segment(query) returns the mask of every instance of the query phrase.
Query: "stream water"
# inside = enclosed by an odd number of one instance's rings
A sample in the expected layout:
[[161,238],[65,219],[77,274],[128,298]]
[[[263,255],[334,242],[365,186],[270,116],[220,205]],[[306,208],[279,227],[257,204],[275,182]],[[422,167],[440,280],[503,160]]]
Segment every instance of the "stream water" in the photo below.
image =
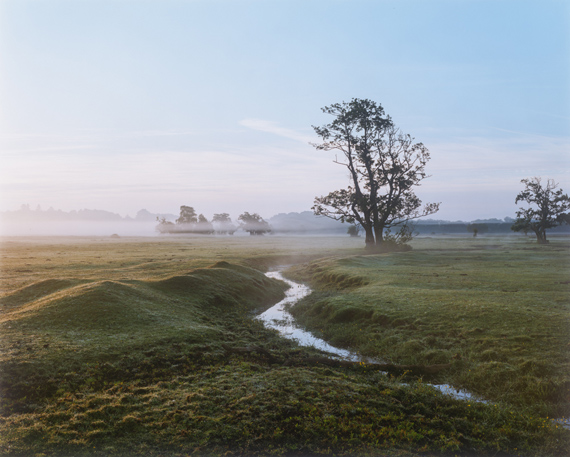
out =
[[[297,302],[306,296],[310,294],[311,290],[308,286],[294,282],[283,277],[281,271],[285,268],[282,267],[277,270],[266,273],[268,277],[281,280],[287,283],[290,287],[286,292],[286,297],[282,300],[258,316],[265,326],[277,330],[283,337],[295,340],[302,346],[311,346],[331,354],[336,358],[352,361],[360,362],[364,362],[368,364],[381,363],[383,361],[363,356],[354,352],[334,347],[328,343],[296,325],[293,316],[287,311],[287,307]],[[457,389],[447,384],[435,385],[431,385],[440,391],[457,399],[472,401],[485,402],[485,400],[479,399],[472,394],[466,391]]]
[[276,330],[284,337],[295,340],[302,346],[311,346],[327,352],[345,360],[369,362],[374,362],[372,359],[364,358],[357,354],[347,350],[334,347],[323,340],[304,330],[295,324],[293,316],[288,312],[286,308],[310,294],[311,290],[308,286],[291,281],[283,277],[280,271],[272,271],[265,274],[266,276],[286,282],[290,286],[286,293],[286,297],[278,303],[258,316],[265,326]]

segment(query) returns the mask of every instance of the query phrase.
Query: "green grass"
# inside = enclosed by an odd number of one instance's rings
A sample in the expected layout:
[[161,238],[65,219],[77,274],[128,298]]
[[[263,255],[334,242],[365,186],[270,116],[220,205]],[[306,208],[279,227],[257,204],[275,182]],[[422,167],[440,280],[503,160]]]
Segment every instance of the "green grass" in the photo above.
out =
[[568,275],[570,242],[554,240],[549,246],[536,246],[523,239],[485,239],[472,240],[418,240],[412,252],[321,260],[291,269],[290,275],[310,283],[318,290],[292,310],[299,322],[320,333],[335,345],[354,348],[366,355],[401,364],[453,363],[452,369],[442,373],[437,379],[471,391],[493,401],[501,401],[546,416],[566,416],[570,414],[570,312]]
[[[453,359],[455,364],[449,378],[460,382],[474,363],[466,355],[457,361],[452,355],[468,353],[468,348],[446,347],[464,339],[454,333],[486,338],[507,332],[500,318],[485,327],[474,321],[480,313],[465,314],[466,321],[457,322],[455,333],[435,314],[411,317],[419,308],[405,310],[404,303],[420,300],[433,301],[418,281],[414,290],[403,274],[423,271],[411,265],[432,259],[433,269],[462,254],[463,240],[441,252],[437,240],[423,240],[413,252],[378,256],[360,256],[363,241],[347,238],[177,238],[159,239],[4,239],[0,309],[0,456],[57,456],[310,455],[513,455],[546,456],[566,455],[570,433],[524,405],[507,401],[479,404],[453,400],[416,379],[404,384],[369,367],[338,368],[273,364],[262,353],[228,354],[223,347],[262,346],[283,361],[317,354],[315,349],[303,348],[265,328],[253,316],[283,296],[283,283],[266,278],[260,271],[272,265],[305,262],[294,274],[311,281],[319,290],[298,308],[303,316],[322,314],[323,332],[337,330],[343,343],[377,355],[384,346],[369,342],[382,332],[392,331],[394,359],[422,362]],[[420,356],[428,326],[443,347],[433,347],[436,355]],[[554,244],[545,250],[526,252],[545,263],[558,259]],[[555,352],[545,352],[541,363],[548,366],[565,363]],[[450,278],[447,285],[455,297],[461,297],[461,278]],[[551,291],[547,287],[534,292],[546,310]],[[557,325],[563,326],[563,308],[547,334],[557,339]],[[553,375],[535,374],[549,381],[565,374],[565,364]],[[383,307],[385,294],[389,293],[394,306]],[[508,344],[523,344],[508,332]],[[527,244],[512,248],[524,253]],[[565,266],[557,268],[563,277]]]

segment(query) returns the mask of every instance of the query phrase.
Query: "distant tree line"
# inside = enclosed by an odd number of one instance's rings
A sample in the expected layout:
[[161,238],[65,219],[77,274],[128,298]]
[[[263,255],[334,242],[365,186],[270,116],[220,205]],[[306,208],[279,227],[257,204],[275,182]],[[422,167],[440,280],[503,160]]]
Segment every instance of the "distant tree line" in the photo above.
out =
[[180,208],[180,214],[174,223],[166,220],[166,218],[157,218],[158,223],[157,230],[161,233],[169,234],[178,233],[188,233],[204,235],[233,235],[238,229],[242,229],[252,235],[263,235],[271,232],[271,228],[268,222],[263,219],[259,214],[253,213],[245,212],[238,217],[238,226],[233,223],[228,213],[224,213],[214,214],[211,222],[202,214],[197,214],[193,207],[183,205]]
[[[165,224],[159,230],[167,233],[185,229],[175,223],[180,215],[167,213],[152,213],[142,208],[134,217],[124,216],[102,210],[91,210],[85,209],[69,212],[53,209],[32,208],[28,205],[23,205],[19,210],[0,212],[0,220],[6,223],[18,222],[37,224],[41,223],[75,221],[96,222],[135,222],[154,223],[156,228],[156,220]],[[362,238],[364,234],[362,228],[356,224],[347,225],[327,217],[317,216],[311,211],[282,213],[273,216],[262,224],[261,230],[267,229],[268,224],[272,233],[287,234],[315,234],[339,236],[344,235]],[[468,222],[427,219],[428,220],[417,220],[408,225],[413,228],[414,233],[424,236],[446,234],[463,235],[467,233],[474,234],[477,228],[477,235],[490,234],[510,234],[516,219],[511,217],[500,219],[492,218]],[[239,221],[233,222],[228,213],[215,214],[209,222],[213,225],[214,234],[229,235],[240,229]],[[561,224],[547,229],[547,233],[570,233],[570,225],[568,225],[568,213],[562,213],[557,218]],[[516,227],[521,226],[527,229],[519,232],[535,235],[531,227],[523,220],[517,222]],[[212,228],[203,224],[196,227],[198,232],[211,233]],[[199,222],[199,215],[195,214],[195,222]],[[201,223],[208,219],[205,216]]]
[[7,220],[20,221],[75,221],[79,220],[86,221],[119,221],[124,219],[120,215],[112,212],[101,210],[82,209],[78,211],[74,210],[67,212],[61,210],[57,210],[51,207],[43,211],[39,204],[35,209],[31,209],[29,204],[22,204],[19,210],[2,212],[2,216]]

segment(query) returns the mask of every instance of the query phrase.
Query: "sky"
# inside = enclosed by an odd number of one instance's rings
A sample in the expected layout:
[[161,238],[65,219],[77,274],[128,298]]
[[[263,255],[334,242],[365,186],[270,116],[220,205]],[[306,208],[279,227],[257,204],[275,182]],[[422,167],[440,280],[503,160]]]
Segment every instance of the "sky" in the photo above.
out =
[[442,202],[435,219],[459,220],[513,217],[517,208],[514,201],[525,177],[553,178],[570,192],[570,1],[481,0],[154,0],[0,0],[0,211],[19,209],[21,204],[66,210],[103,209],[133,217],[142,207],[154,213],[177,213],[180,205],[189,205],[209,217],[216,213],[257,212],[267,218],[278,213],[310,210],[315,197],[348,186],[347,170],[333,162],[335,153],[316,150],[310,143],[319,141],[312,128],[332,121],[320,108],[354,98],[370,99],[382,105],[398,127],[427,146],[432,157],[426,168],[430,175],[415,192],[425,202]]

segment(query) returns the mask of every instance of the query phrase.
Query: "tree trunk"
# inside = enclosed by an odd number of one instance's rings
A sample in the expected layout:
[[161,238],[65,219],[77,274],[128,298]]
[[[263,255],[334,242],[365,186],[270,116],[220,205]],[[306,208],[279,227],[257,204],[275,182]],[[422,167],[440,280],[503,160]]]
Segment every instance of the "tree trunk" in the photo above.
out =
[[376,227],[375,230],[376,246],[378,246],[382,245],[384,241],[383,234],[384,227],[383,226],[381,227]]
[[372,228],[370,227],[364,227],[365,231],[365,244],[366,248],[373,248],[375,244],[374,234]]
[[546,239],[546,235],[545,231],[539,228],[534,230],[537,238],[537,243],[540,244],[547,244],[548,242]]

